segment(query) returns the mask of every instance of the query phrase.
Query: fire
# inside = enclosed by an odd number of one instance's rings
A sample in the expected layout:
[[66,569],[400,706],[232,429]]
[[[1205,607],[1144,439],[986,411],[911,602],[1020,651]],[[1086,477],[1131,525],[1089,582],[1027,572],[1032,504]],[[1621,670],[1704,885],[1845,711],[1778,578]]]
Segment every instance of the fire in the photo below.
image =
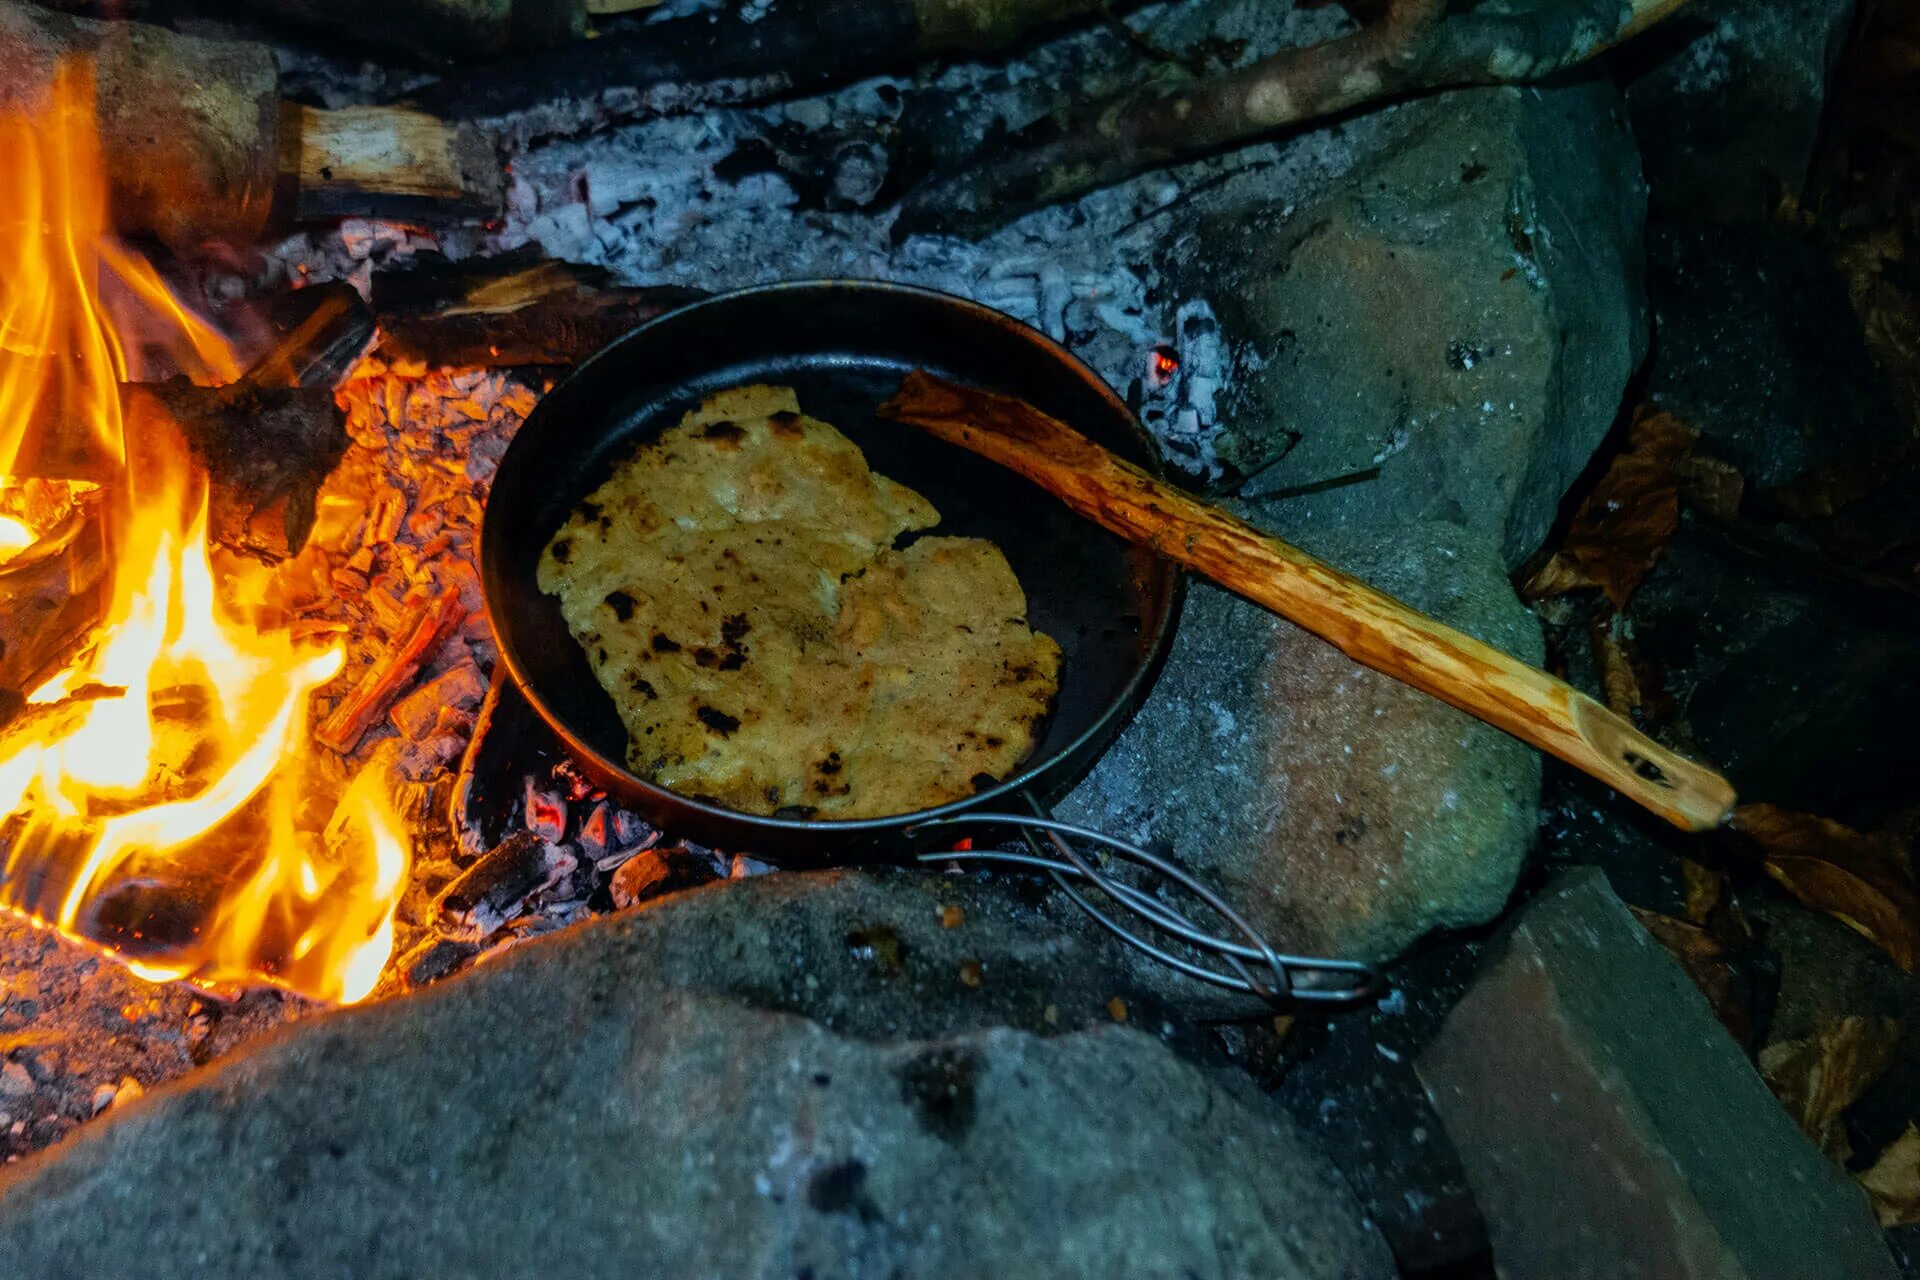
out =
[[[105,528],[113,571],[92,646],[31,695],[0,741],[0,905],[115,953],[143,976],[223,986],[268,982],[320,999],[353,1002],[370,993],[393,947],[393,913],[409,867],[406,837],[372,769],[341,790],[307,746],[310,697],[341,669],[343,651],[298,642],[248,602],[266,598],[258,566],[216,575],[207,535],[207,487],[186,446],[164,423],[128,441],[117,388],[155,351],[202,382],[229,382],[241,374],[229,348],[209,326],[182,307],[147,263],[110,239],[90,79],[65,69],[44,112],[0,119],[0,268],[0,476],[0,494],[28,486],[23,469],[70,465],[100,486],[91,496]],[[30,520],[0,516],[0,568],[39,536]]]

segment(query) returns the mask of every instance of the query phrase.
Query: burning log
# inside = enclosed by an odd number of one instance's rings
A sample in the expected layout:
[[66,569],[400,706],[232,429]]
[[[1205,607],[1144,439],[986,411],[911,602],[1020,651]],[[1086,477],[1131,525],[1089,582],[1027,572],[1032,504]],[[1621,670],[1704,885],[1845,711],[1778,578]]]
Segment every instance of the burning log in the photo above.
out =
[[904,199],[893,233],[898,240],[917,233],[981,236],[1031,210],[1073,198],[1150,170],[1248,142],[1276,131],[1385,99],[1458,86],[1532,82],[1550,77],[1642,32],[1680,9],[1688,0],[1551,0],[1510,12],[1506,5],[1483,5],[1466,13],[1446,0],[1390,0],[1385,17],[1358,31],[1317,46],[1285,51],[1223,76],[1201,78],[1174,64],[1160,67],[1152,83],[1112,98],[1070,106],[992,143],[960,169],[919,186]]
[[466,614],[457,591],[446,591],[420,608],[403,639],[380,661],[373,663],[315,732],[316,739],[338,753],[349,754],[403,688],[408,685]]
[[30,112],[44,108],[60,61],[77,56],[91,61],[97,89],[98,115],[116,227],[149,231],[174,248],[189,251],[208,239],[249,240],[267,224],[275,185],[278,75],[271,49],[259,44],[201,39],[142,24],[93,22],[17,3],[0,4],[0,111]]
[[400,107],[355,108],[334,112],[282,104],[273,51],[262,43],[186,36],[143,23],[94,21],[0,0],[0,111],[25,113],[43,109],[60,64],[75,58],[87,64],[94,79],[114,226],[124,232],[149,232],[178,252],[191,253],[209,241],[248,242],[261,234],[279,204],[300,218],[346,215],[466,218],[499,210],[504,181],[490,148],[476,131]]
[[374,278],[373,301],[382,332],[379,353],[391,362],[437,367],[573,365],[637,325],[675,307],[704,296],[701,291],[673,286],[626,288],[612,286],[605,270],[551,261],[530,262],[511,257],[462,263],[435,263],[404,272],[382,273]]
[[343,414],[326,388],[272,387],[246,379],[228,386],[208,388],[177,378],[166,383],[129,385],[122,388],[123,410],[132,447],[166,438],[168,423],[175,425],[209,478],[209,536],[231,550],[276,562],[298,553],[313,525],[318,490],[348,447]]
[[452,77],[409,96],[430,109],[453,118],[497,117],[556,100],[624,91],[637,109],[685,110],[710,105],[758,101],[826,87],[941,53],[992,54],[1042,30],[1133,6],[1139,0],[783,0],[750,16],[735,7],[603,34],[594,40]]
[[1100,526],[1189,568],[1327,640],[1357,662],[1440,699],[1588,773],[1679,827],[1703,831],[1722,824],[1732,807],[1733,791],[1724,778],[1660,745],[1565,683],[1448,626],[1226,513],[1160,481],[1020,400],[962,386],[916,371],[880,412],[991,459],[1023,476]]

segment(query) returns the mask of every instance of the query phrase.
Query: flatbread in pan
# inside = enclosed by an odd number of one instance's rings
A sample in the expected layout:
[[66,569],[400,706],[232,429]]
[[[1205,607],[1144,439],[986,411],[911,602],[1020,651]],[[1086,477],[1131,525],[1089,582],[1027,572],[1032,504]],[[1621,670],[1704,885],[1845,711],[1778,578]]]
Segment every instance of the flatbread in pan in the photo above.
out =
[[634,454],[578,506],[541,555],[537,584],[553,597],[627,729],[629,768],[663,786],[749,813],[846,819],[909,813],[961,798],[1007,775],[1030,753],[1058,689],[1060,647],[1027,625],[1025,595],[999,548],[982,539],[925,537],[896,550],[899,535],[935,525],[940,516],[921,495],[870,470],[861,451],[830,425],[805,416],[788,388],[755,385],[717,394]]

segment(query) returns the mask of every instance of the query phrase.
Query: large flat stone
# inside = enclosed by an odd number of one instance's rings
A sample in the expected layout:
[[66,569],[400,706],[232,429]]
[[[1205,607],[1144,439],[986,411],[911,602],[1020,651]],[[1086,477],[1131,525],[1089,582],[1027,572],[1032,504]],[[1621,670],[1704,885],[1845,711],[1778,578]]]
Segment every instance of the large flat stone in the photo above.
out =
[[[1167,667],[1135,720],[1060,808],[1063,816],[1167,849],[1252,918],[1281,949],[1385,960],[1433,929],[1483,923],[1507,901],[1534,831],[1541,774],[1538,754],[1513,739],[1421,693],[1360,667],[1325,642],[1243,600],[1195,583]],[[1316,522],[1288,509],[1283,520],[1251,512],[1342,568],[1529,662],[1542,660],[1538,622],[1516,601],[1492,544],[1458,527],[1430,523],[1385,527],[1325,513]]]
[[[1001,1027],[934,1039],[861,1038],[720,990],[735,969],[766,976],[792,964],[774,996],[804,995],[841,976],[822,957],[789,950],[778,895],[732,883],[527,946],[495,963],[411,998],[313,1020],[220,1067],[160,1090],[0,1178],[0,1250],[13,1274],[46,1277],[356,1276],[637,1275],[740,1277],[973,1276],[1390,1277],[1391,1260],[1331,1169],[1269,1101],[1182,1061],[1151,1035],[1118,1025],[1045,1037]],[[711,921],[714,900],[728,895],[759,909],[763,934],[721,933],[703,966],[676,950],[692,943],[672,917]],[[766,877],[830,892],[833,878]]]
[[1681,970],[1632,918],[1595,868],[1560,876],[1517,919],[1417,1065],[1487,1220],[1496,1266],[1510,1278],[1751,1277],[1755,1280],[1890,1280],[1896,1273],[1862,1192],[1802,1136]]

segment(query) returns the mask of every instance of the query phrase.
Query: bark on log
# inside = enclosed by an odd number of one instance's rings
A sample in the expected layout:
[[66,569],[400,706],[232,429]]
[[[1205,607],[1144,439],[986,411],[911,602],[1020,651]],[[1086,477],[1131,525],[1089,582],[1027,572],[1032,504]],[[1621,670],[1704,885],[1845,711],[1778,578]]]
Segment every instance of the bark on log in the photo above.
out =
[[419,362],[429,367],[573,365],[641,323],[703,295],[701,291],[673,286],[626,288],[611,286],[604,270],[556,262],[498,260],[425,265],[406,272],[382,273],[375,276],[373,299],[381,330],[379,354],[392,362]]
[[9,0],[0,0],[0,112],[27,113],[44,109],[60,62],[80,58],[92,67],[114,228],[124,233],[150,233],[176,252],[191,255],[210,242],[246,243],[258,238],[276,214],[301,219],[356,215],[461,220],[498,213],[505,183],[492,148],[477,131],[394,106],[328,111],[282,104],[272,49],[252,41],[199,39],[138,22],[96,22]]
[[989,145],[964,167],[923,184],[903,199],[893,232],[897,241],[915,233],[983,236],[1021,214],[1107,186],[1150,170],[1243,144],[1285,128],[1386,99],[1449,87],[1540,81],[1596,55],[1669,16],[1688,0],[1535,0],[1533,9],[1488,13],[1495,5],[1457,13],[1449,0],[1393,0],[1384,19],[1322,45],[1289,50],[1225,75],[1201,79],[1174,65],[1158,67],[1152,83],[1112,98],[1065,108]]
[[271,51],[265,45],[188,37],[145,24],[89,21],[12,2],[0,4],[0,111],[23,113],[44,109],[59,61],[75,56],[94,64],[100,131],[116,227],[149,232],[177,251],[190,252],[208,240],[247,241],[267,225],[275,189],[278,75]]
[[591,97],[611,89],[633,93],[632,114],[694,109],[719,103],[743,103],[826,87],[939,53],[994,54],[1044,29],[1135,6],[1142,0],[782,0],[756,19],[747,22],[736,9],[675,19],[608,33],[563,49],[464,72],[408,96],[429,109],[453,118],[496,117],[558,99]]
[[1721,825],[1735,797],[1725,778],[1666,749],[1569,685],[1438,621],[1134,467],[1026,403],[915,372],[880,412],[1007,466],[1104,528],[1206,576],[1331,642],[1355,661],[1421,690],[1580,768],[1678,827],[1698,831]]

